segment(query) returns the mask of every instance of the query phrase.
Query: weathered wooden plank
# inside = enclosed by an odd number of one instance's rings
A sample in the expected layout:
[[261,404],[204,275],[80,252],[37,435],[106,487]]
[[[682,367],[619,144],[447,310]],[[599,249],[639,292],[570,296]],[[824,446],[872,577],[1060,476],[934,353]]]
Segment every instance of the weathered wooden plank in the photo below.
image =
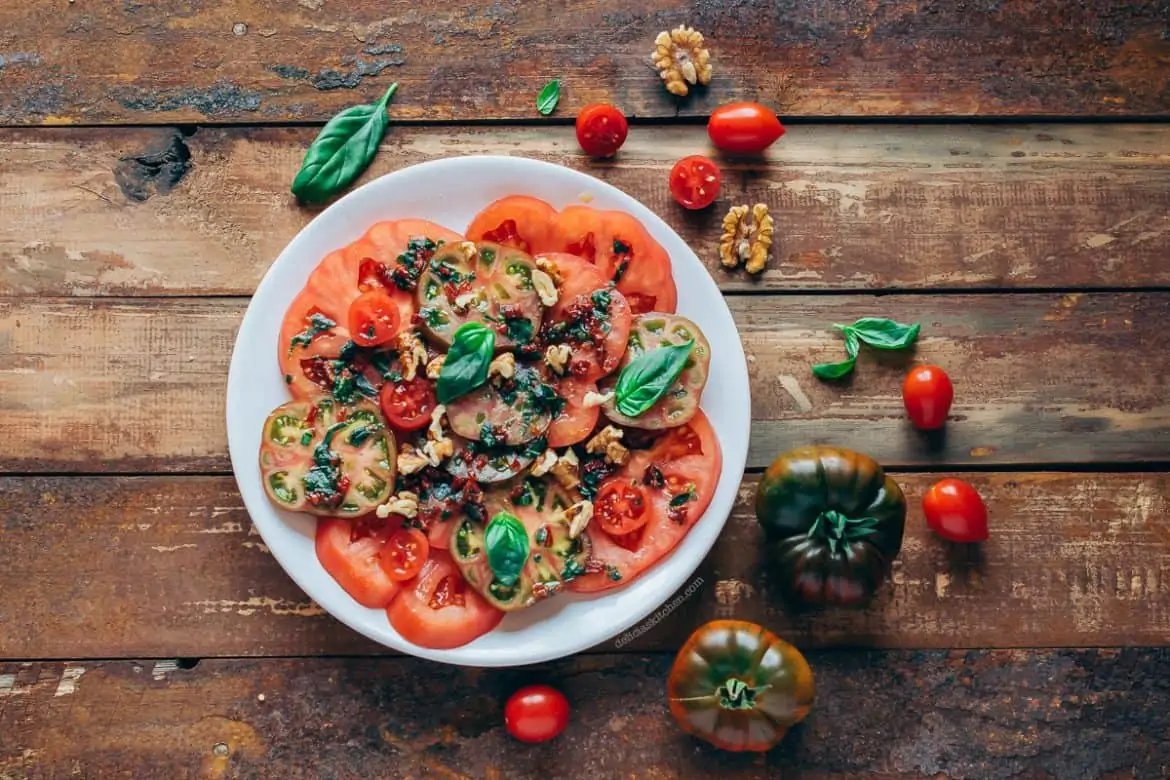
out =
[[[754,421],[748,465],[764,467],[780,450],[811,442],[840,444],[863,450],[891,466],[1136,462],[1170,460],[1170,400],[1161,358],[1170,348],[1170,334],[1162,325],[1170,315],[1170,293],[1096,293],[945,296],[739,296],[728,299],[749,358]],[[94,299],[87,302],[21,298],[0,300],[0,411],[4,413],[5,436],[0,439],[0,468],[10,472],[222,471],[228,468],[222,406],[232,342],[246,302],[240,299],[171,301]],[[952,422],[942,437],[922,437],[905,422],[900,396],[901,380],[912,356],[865,350],[851,383],[831,384],[814,379],[808,368],[814,363],[839,360],[844,353],[839,335],[829,325],[869,314],[924,324],[916,358],[944,365],[958,387]]]
[[[1170,474],[963,474],[978,488],[989,505],[994,531],[980,551],[952,548],[929,533],[920,509],[921,496],[936,478],[929,474],[896,474],[909,497],[908,533],[890,585],[876,604],[864,610],[790,616],[770,588],[753,506],[756,477],[749,478],[719,543],[687,587],[689,597],[667,614],[649,618],[628,635],[594,648],[594,652],[676,648],[693,628],[708,619],[734,617],[758,621],[807,646],[952,647],[1024,647],[1170,644],[1170,551],[1164,521],[1170,514]],[[6,563],[0,570],[0,658],[75,658],[272,656],[386,652],[330,619],[287,578],[252,527],[231,479],[226,477],[0,478],[0,516]]]
[[[616,164],[596,164],[579,153],[571,127],[394,128],[365,179],[415,163],[460,154],[522,154],[580,169],[626,190],[662,215],[703,258],[724,290],[865,289],[1016,287],[1137,287],[1170,283],[1170,157],[1161,127],[1151,125],[919,126],[798,125],[761,162],[726,163],[724,194],[716,207],[701,214],[685,213],[671,201],[665,183],[676,159],[709,148],[703,127],[635,127]],[[288,190],[313,129],[202,128],[188,137],[171,128],[0,131],[0,205],[0,295],[248,295],[287,242],[316,212],[297,207]],[[759,280],[722,270],[716,257],[722,215],[732,202],[767,202],[778,225],[771,268]],[[155,153],[149,166],[133,160]]]
[[[1170,47],[1161,34],[1170,22],[1170,12],[1160,3],[1083,2],[1071,8],[1057,0],[1024,0],[992,5],[845,2],[775,3],[753,0],[732,6],[710,0],[681,3],[647,0],[635,6],[611,0],[572,3],[474,2],[456,8],[428,9],[406,0],[385,2],[249,0],[231,3],[9,3],[0,12],[3,89],[0,121],[11,124],[199,122],[321,120],[345,105],[371,100],[394,80],[402,84],[395,115],[430,120],[536,117],[535,96],[547,80],[560,77],[567,84],[559,114],[570,117],[581,105],[600,100],[616,103],[638,118],[701,114],[730,100],[763,98],[789,114],[820,116],[981,115],[1165,115],[1170,113],[1167,59]],[[715,73],[710,87],[681,102],[667,94],[648,60],[656,33],[680,24],[692,24],[707,35]]]
[[[0,664],[0,770],[13,777],[256,778],[517,778],[595,778],[637,780],[668,778],[979,778],[1162,778],[1170,761],[1170,741],[1161,738],[1170,727],[1170,653],[1166,649],[1025,651],[810,653],[818,690],[812,713],[776,749],[764,755],[726,754],[679,732],[669,714],[664,688],[671,655],[579,658],[525,670],[452,670],[408,659],[300,659],[253,661],[206,661],[188,671],[147,662]],[[562,688],[573,707],[568,728],[556,741],[540,745],[518,744],[503,729],[503,703],[514,689],[535,679]]]

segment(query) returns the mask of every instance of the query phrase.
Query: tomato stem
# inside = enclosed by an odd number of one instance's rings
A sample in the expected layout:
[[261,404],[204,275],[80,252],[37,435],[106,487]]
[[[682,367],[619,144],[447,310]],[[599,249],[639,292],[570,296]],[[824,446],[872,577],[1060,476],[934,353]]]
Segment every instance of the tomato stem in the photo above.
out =
[[870,535],[875,532],[879,523],[878,519],[873,517],[851,518],[836,510],[825,510],[816,519],[807,533],[808,538],[819,538],[827,542],[832,553],[836,554],[839,548],[847,542],[855,541]]

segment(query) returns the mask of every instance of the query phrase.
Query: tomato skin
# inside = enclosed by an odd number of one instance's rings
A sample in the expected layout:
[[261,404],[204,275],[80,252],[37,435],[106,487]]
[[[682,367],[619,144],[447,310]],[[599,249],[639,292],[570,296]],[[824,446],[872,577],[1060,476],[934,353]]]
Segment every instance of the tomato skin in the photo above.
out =
[[712,113],[707,128],[709,137],[714,145],[723,151],[738,154],[759,154],[769,147],[786,132],[776,115],[764,105],[751,102],[739,102],[721,106]]
[[351,337],[358,346],[369,347],[387,343],[396,336],[400,328],[400,318],[397,304],[381,289],[371,289],[363,293],[350,304],[348,315],[348,323]]
[[963,480],[949,478],[937,482],[928,490],[923,499],[923,508],[928,524],[933,531],[943,538],[953,542],[968,543],[985,541],[989,536],[988,513],[985,503],[975,488]]
[[382,530],[360,535],[352,521],[343,519],[322,519],[318,521],[315,537],[315,550],[321,565],[353,599],[363,606],[371,608],[381,608],[389,604],[399,592],[399,583],[389,578],[380,565],[380,559],[386,537]]
[[718,196],[721,183],[721,173],[717,165],[709,158],[699,155],[693,155],[677,161],[671,171],[669,179],[669,188],[674,199],[685,208],[695,210],[706,208],[712,204]]
[[390,579],[396,582],[402,582],[415,578],[428,558],[430,547],[427,536],[420,529],[403,527],[392,534],[387,540],[381,554],[380,559],[383,570]]
[[516,691],[507,701],[505,707],[505,724],[508,731],[515,739],[530,743],[536,743],[551,740],[560,734],[567,726],[570,710],[568,701],[562,693],[548,685],[530,685]]
[[576,119],[576,135],[581,148],[591,156],[599,158],[612,157],[624,143],[628,133],[628,123],[623,113],[611,104],[590,104],[582,108]]
[[954,389],[950,379],[943,369],[933,365],[926,365],[913,368],[905,378],[902,390],[904,406],[913,425],[922,430],[937,430],[945,424],[954,396]]
[[425,379],[415,378],[414,380],[398,382],[386,382],[379,392],[379,401],[381,408],[389,423],[398,430],[405,431],[417,430],[429,424],[431,415],[437,404],[433,383]]

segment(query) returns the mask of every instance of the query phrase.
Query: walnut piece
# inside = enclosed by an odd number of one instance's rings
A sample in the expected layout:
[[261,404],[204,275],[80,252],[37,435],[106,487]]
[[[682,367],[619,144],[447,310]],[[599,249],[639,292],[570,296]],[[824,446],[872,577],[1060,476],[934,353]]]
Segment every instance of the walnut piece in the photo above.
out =
[[[488,376],[489,380],[494,380],[498,379],[502,380],[511,379],[515,374],[515,356],[511,353],[506,352],[497,356],[490,362],[488,370]],[[498,385],[500,382],[493,382]]]
[[608,425],[586,443],[586,451],[590,454],[606,453],[608,448],[611,443],[619,443],[625,433],[620,429],[613,425]]
[[445,355],[439,355],[427,364],[425,373],[428,379],[437,380],[439,377],[445,361]]
[[569,537],[574,540],[586,529],[594,513],[592,501],[582,500],[555,514],[552,518],[554,522],[566,522],[569,526]]
[[536,460],[531,469],[531,475],[535,477],[539,477],[548,473],[557,462],[558,458],[554,450],[548,449]]
[[543,306],[548,307],[552,307],[557,303],[558,297],[558,292],[556,284],[551,276],[546,272],[538,268],[532,271],[531,275],[533,286],[538,295]]
[[581,404],[583,408],[591,408],[604,405],[613,399],[615,394],[611,391],[604,393],[596,393],[591,391],[587,391],[584,396]]
[[555,285],[558,287],[563,283],[563,277],[557,264],[548,258],[543,256],[537,256],[535,262],[538,269],[548,275]]
[[443,427],[443,418],[446,413],[446,407],[442,404],[438,404],[433,410],[431,416],[431,421],[428,427],[427,434],[429,440],[436,441],[441,441],[445,439]]
[[550,346],[545,350],[544,361],[554,374],[560,376],[564,376],[568,368],[569,361],[571,354],[571,348],[566,344],[555,344]]
[[399,360],[402,368],[403,378],[407,381],[412,381],[416,376],[419,368],[425,365],[427,361],[427,355],[425,347],[414,330],[408,330],[398,334],[397,345],[399,353]]
[[421,454],[409,444],[403,443],[400,448],[397,457],[397,470],[400,475],[407,476],[419,472],[428,464],[429,460],[425,455]]
[[477,257],[478,249],[475,243],[471,241],[464,241],[459,243],[458,248],[465,260],[470,261]]
[[550,470],[551,474],[564,489],[571,490],[575,488],[580,484],[579,473],[579,460],[573,450],[569,448],[557,458]]
[[454,451],[454,444],[452,440],[448,438],[444,438],[440,440],[427,441],[422,451],[429,464],[437,468],[444,459],[453,455]]
[[704,47],[704,35],[690,27],[680,26],[673,30],[661,32],[655,40],[655,51],[652,56],[653,63],[663,81],[669,93],[679,96],[686,96],[689,92],[690,86],[697,84],[707,85],[713,77],[709,51]]
[[386,504],[380,505],[375,509],[377,517],[384,519],[393,513],[408,518],[417,517],[419,496],[411,491],[403,491],[397,495],[390,498]]
[[746,262],[745,270],[749,273],[755,274],[763,271],[767,263],[774,229],[774,222],[765,204],[758,203],[749,209],[747,205],[733,206],[728,212],[723,221],[723,232],[719,247],[720,258],[723,265],[728,268],[736,268],[742,262]]

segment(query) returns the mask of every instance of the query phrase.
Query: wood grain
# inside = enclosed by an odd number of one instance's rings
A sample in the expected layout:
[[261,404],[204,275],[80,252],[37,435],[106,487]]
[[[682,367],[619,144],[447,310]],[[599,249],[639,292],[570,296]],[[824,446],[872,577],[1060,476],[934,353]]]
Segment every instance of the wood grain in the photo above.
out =
[[[594,652],[677,648],[693,628],[706,620],[732,617],[757,621],[808,647],[1024,647],[1170,644],[1170,535],[1163,522],[1170,513],[1170,474],[1014,474],[962,474],[980,490],[990,508],[993,535],[980,550],[953,547],[938,540],[926,527],[919,499],[936,477],[923,474],[895,474],[909,498],[908,532],[890,584],[876,603],[865,610],[790,615],[771,588],[753,509],[756,476],[746,479],[733,513],[715,549],[679,595],[687,598],[640,623],[631,633],[593,648]],[[332,620],[285,575],[250,523],[232,479],[224,477],[107,477],[99,478],[0,478],[0,532],[7,562],[0,569],[0,624],[0,659],[273,656],[386,652]]]
[[[939,778],[991,780],[1058,777],[1064,780],[1162,777],[1170,760],[1170,742],[1160,738],[1170,727],[1170,650],[1131,650],[813,653],[807,656],[817,681],[817,698],[808,719],[767,755],[728,754],[680,733],[669,714],[663,686],[672,657],[586,657],[523,670],[468,670],[403,659],[301,659],[254,661],[206,661],[188,671],[149,662],[0,664],[0,771],[17,778],[76,776],[182,780],[190,778],[442,778],[446,780],[600,778],[608,780],[795,778]],[[556,741],[539,745],[518,745],[503,729],[503,703],[516,688],[540,679],[563,689],[573,706],[569,727]]]
[[[1170,461],[1170,402],[1161,356],[1170,350],[1170,336],[1163,324],[1170,315],[1170,293],[1073,294],[939,296],[741,296],[728,299],[749,359],[754,419],[748,466],[763,467],[781,450],[808,443],[834,443],[865,451],[889,466],[933,466]],[[246,301],[233,299],[163,301],[147,299],[40,300],[0,299],[0,411],[4,414],[5,436],[0,439],[0,468],[10,472],[98,472],[225,471],[228,467],[223,407],[228,363]],[[851,382],[826,384],[811,376],[811,364],[841,360],[845,349],[831,325],[871,314],[924,324],[916,355],[864,351]],[[959,390],[945,434],[926,438],[907,425],[900,395],[902,376],[915,359],[944,365]]]
[[[594,163],[579,153],[571,127],[393,128],[364,181],[414,163],[460,154],[518,154],[570,166],[605,180],[642,200],[674,228],[708,265],[720,286],[726,291],[1134,287],[1170,284],[1170,157],[1161,127],[1151,125],[905,126],[797,125],[761,161],[724,161],[724,192],[714,209],[686,214],[671,201],[666,186],[669,168],[680,157],[709,149],[703,127],[635,127],[616,164]],[[0,207],[0,295],[250,295],[272,261],[316,212],[297,207],[288,190],[314,129],[202,128],[190,136],[171,129],[104,129],[0,132]],[[729,204],[766,202],[777,222],[771,268],[759,279],[724,271],[716,258],[721,219]]]
[[[1160,3],[1120,4],[1099,0],[1069,6],[1056,0],[1019,0],[982,6],[948,3],[786,2],[693,0],[687,3],[646,0],[634,7],[614,0],[563,3],[475,2],[437,11],[403,0],[367,4],[350,0],[247,0],[233,3],[8,3],[0,13],[0,65],[5,83],[0,120],[8,124],[321,121],[344,106],[374,100],[393,80],[403,84],[393,110],[398,117],[436,121],[536,117],[535,96],[548,79],[561,78],[566,86],[558,114],[568,118],[590,101],[614,102],[636,118],[704,114],[725,101],[759,98],[790,115],[824,116],[987,115],[1166,116],[1170,111],[1165,30],[1170,14]],[[710,87],[681,102],[668,95],[648,61],[657,32],[690,23],[707,35],[716,73]]]

